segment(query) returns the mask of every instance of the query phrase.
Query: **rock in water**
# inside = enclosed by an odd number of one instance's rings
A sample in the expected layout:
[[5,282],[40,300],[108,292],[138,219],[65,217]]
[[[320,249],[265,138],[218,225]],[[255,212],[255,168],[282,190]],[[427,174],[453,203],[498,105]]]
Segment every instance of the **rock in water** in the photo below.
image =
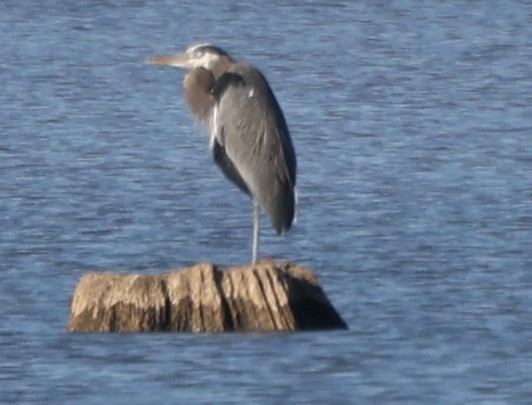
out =
[[251,331],[278,331],[346,329],[346,325],[329,301],[312,271],[293,263],[276,263],[270,260],[264,260],[255,265],[222,269],[212,264],[202,263],[195,266],[161,275],[123,275],[115,273],[89,273],[83,276],[77,286],[72,299],[68,330],[72,332],[144,332],[153,331],[196,332]]

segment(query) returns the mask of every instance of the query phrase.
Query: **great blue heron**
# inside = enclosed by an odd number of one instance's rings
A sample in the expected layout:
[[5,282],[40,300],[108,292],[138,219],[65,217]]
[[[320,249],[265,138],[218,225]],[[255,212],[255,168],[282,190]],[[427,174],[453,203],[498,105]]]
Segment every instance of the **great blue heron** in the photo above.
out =
[[257,68],[250,64],[233,60],[225,51],[211,44],[202,44],[189,47],[184,53],[172,56],[149,59],[149,63],[188,69],[183,82],[186,98],[192,113],[210,127],[211,133],[209,145],[214,159],[228,179],[232,181],[240,190],[250,195],[253,201],[254,219],[252,262],[256,263],[259,246],[260,208],[268,213],[274,228],[279,235],[289,230],[294,220],[296,200],[295,188],[296,182],[296,156],[283,113],[266,79]]

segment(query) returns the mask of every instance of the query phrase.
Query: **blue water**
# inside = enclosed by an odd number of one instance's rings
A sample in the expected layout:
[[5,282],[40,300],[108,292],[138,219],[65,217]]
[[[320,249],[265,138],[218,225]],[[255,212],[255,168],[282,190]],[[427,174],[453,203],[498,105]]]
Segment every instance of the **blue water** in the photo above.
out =
[[[3,1],[0,9],[0,401],[24,403],[211,403],[215,402],[312,403],[531,403],[532,386],[532,5],[528,1],[416,2],[264,2],[258,0],[237,6],[218,2],[79,2]],[[299,222],[287,236],[279,240],[264,217],[262,255],[301,263],[316,271],[329,297],[349,325],[349,331],[321,333],[211,335],[81,335],[66,333],[71,295],[79,278],[89,270],[158,273],[206,260],[221,264],[249,263],[251,251],[252,214],[249,200],[225,180],[211,161],[204,130],[190,119],[181,92],[182,71],[143,64],[148,57],[183,50],[188,44],[207,40],[217,43],[235,57],[253,62],[266,74],[284,110],[298,156]]]

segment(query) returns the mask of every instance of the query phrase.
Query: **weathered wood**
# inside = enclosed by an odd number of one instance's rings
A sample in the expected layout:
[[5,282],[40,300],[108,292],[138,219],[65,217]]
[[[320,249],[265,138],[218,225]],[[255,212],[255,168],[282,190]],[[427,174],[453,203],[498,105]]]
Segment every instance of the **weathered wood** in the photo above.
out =
[[326,297],[316,277],[310,270],[292,263],[276,263],[270,260],[264,260],[255,265],[221,269],[209,263],[201,263],[189,268],[175,271],[161,275],[123,275],[115,273],[89,273],[83,276],[77,286],[73,296],[68,330],[74,332],[135,332],[158,331],[191,332],[252,331],[287,331],[321,329],[347,329],[346,325]]

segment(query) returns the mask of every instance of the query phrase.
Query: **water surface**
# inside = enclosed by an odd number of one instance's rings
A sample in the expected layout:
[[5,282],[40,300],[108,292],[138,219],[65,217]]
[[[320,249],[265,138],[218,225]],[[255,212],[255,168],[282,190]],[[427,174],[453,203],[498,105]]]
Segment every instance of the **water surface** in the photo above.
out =
[[[0,94],[0,399],[6,402],[33,403],[259,402],[270,403],[400,403],[527,403],[532,396],[532,231],[532,23],[532,8],[525,2],[312,2],[250,2],[240,6],[211,2],[99,2],[58,5],[34,1],[6,1],[1,5]],[[183,102],[180,71],[143,64],[147,57],[183,50],[189,43],[207,40],[217,43],[235,57],[253,62],[266,74],[284,110],[298,155],[299,221],[287,237],[278,239],[264,217],[262,254],[284,260],[295,260],[315,270],[334,305],[349,325],[349,331],[321,333],[208,335],[82,335],[66,333],[70,297],[78,280],[88,270],[158,273],[204,260],[222,264],[248,263],[251,252],[252,213],[249,200],[225,180],[211,161],[202,128],[194,125]]]

